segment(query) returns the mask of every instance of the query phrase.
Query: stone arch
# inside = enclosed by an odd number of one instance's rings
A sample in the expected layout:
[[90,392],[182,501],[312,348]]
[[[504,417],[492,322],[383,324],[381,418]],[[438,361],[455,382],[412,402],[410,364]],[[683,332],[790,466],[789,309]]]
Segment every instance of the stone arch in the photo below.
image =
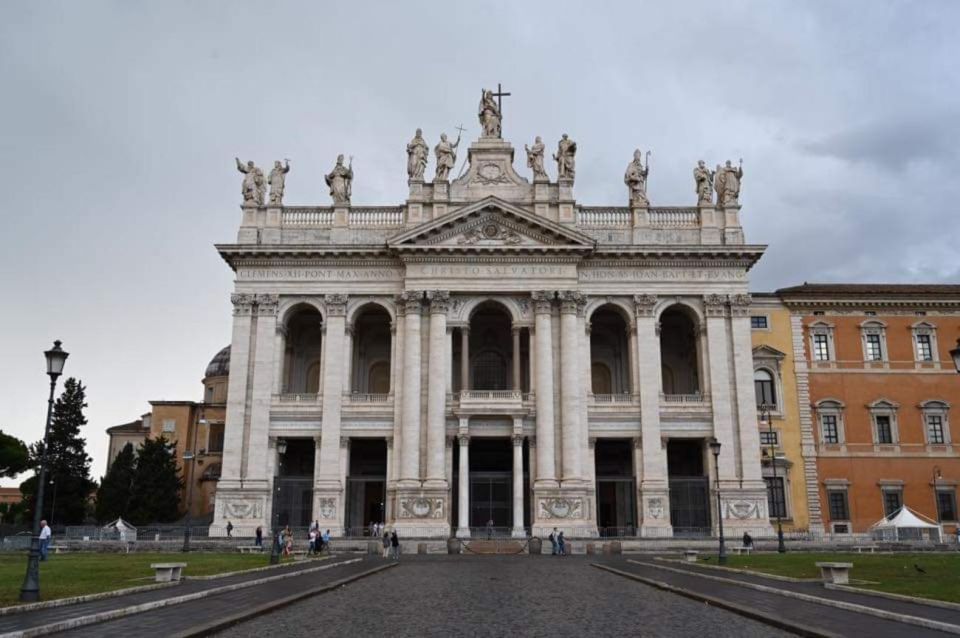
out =
[[326,311],[322,304],[318,302],[316,298],[308,297],[285,297],[281,296],[277,314],[278,320],[277,325],[286,328],[291,317],[297,313],[307,308],[312,309],[321,315],[321,319],[325,321]]
[[[390,392],[390,371],[392,363],[392,331],[393,317],[389,308],[375,301],[367,301],[359,304],[354,309],[348,325],[352,332],[350,354],[350,359],[347,363],[348,382],[347,391],[365,394],[385,394]],[[384,390],[384,370],[386,370],[386,389]]]
[[514,297],[504,296],[478,296],[470,298],[464,302],[457,312],[456,317],[450,318],[468,325],[473,315],[480,306],[488,304],[497,304],[503,307],[514,325],[523,322],[525,313],[518,299]]
[[[633,359],[630,344],[629,334],[631,323],[629,312],[617,304],[605,303],[595,309],[591,316],[589,337],[591,369],[591,389],[594,394],[628,394],[633,391],[632,386],[633,382],[631,368]],[[602,366],[606,371],[605,376],[597,366]]]
[[669,310],[678,309],[686,313],[694,324],[698,328],[704,324],[705,319],[702,306],[695,302],[679,297],[663,299],[655,308],[654,314],[659,322],[663,314]]
[[635,318],[634,313],[634,309],[626,299],[615,297],[602,297],[598,298],[590,298],[585,308],[584,315],[588,323],[591,319],[594,313],[608,306],[620,314],[627,326],[633,325]]
[[703,351],[700,336],[700,315],[696,308],[679,300],[674,300],[660,310],[658,314],[658,324],[660,328],[660,349],[662,372],[662,392],[671,395],[694,395],[703,393],[702,363]]
[[323,334],[323,314],[317,306],[311,303],[301,302],[292,304],[285,309],[283,317],[283,340],[284,346],[280,393],[319,394],[320,384],[324,335]]
[[379,298],[359,298],[355,299],[351,298],[347,306],[346,319],[346,325],[350,326],[354,325],[356,318],[366,311],[372,306],[378,307],[385,311],[390,317],[391,322],[396,320],[396,308],[394,303],[385,299]]

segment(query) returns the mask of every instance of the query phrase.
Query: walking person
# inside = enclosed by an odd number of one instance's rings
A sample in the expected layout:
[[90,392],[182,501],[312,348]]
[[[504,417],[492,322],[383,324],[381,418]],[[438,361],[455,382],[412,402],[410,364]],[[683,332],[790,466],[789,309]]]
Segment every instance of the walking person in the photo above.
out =
[[40,561],[47,561],[49,546],[51,542],[52,532],[46,520],[41,520],[40,525],[41,527],[39,536],[40,544]]
[[227,535],[228,538],[232,537],[232,531],[234,527],[233,528],[232,522],[228,520],[227,523],[226,527]]
[[330,547],[330,543],[331,537],[329,528],[321,535],[320,550],[321,552],[325,547],[329,556],[331,552]]
[[309,542],[308,553],[315,556],[318,552],[317,548],[318,544],[318,531],[311,527],[308,533]]
[[493,534],[494,522],[492,518],[487,520],[486,526],[487,540],[491,540]]
[[566,555],[566,547],[564,535],[563,531],[560,531],[557,537],[559,555],[564,556]]
[[263,545],[263,531],[261,526],[258,526],[255,531],[255,546],[262,549]]
[[283,549],[283,556],[290,556],[292,553],[293,539],[293,535],[289,525],[284,528],[282,535]]
[[550,534],[548,538],[551,544],[551,555],[557,555],[558,553],[557,528],[553,528],[553,530]]
[[395,529],[392,533],[390,541],[394,559],[399,561],[400,553],[400,549],[399,538]]
[[389,558],[391,545],[391,540],[389,532],[384,531],[382,538],[382,550],[383,558],[385,559]]

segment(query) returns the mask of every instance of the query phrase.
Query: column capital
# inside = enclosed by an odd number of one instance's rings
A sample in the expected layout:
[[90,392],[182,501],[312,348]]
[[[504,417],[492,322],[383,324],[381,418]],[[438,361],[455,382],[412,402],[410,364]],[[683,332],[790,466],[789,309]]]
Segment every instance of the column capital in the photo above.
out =
[[460,433],[456,437],[461,447],[469,445],[470,439],[470,434]]
[[513,434],[511,438],[512,438],[512,442],[513,446],[517,447],[518,446],[522,446],[525,436],[522,434]]
[[389,436],[384,438],[386,439],[385,440],[386,446],[388,450],[393,449],[394,436]]
[[402,309],[405,314],[420,314],[422,309],[423,291],[405,291],[398,296],[398,309]]
[[229,297],[234,307],[233,314],[236,316],[248,316],[252,314],[255,296],[253,294],[243,293],[234,293]]
[[344,294],[329,294],[324,296],[324,300],[327,316],[346,316],[346,307],[348,300],[348,296]]
[[277,312],[279,300],[279,295],[266,293],[258,293],[254,296],[257,307],[257,314],[261,316],[275,316]]
[[285,325],[280,322],[278,322],[275,329],[276,335],[286,338],[288,337],[288,331]]
[[572,290],[565,290],[557,293],[560,301],[560,311],[564,314],[576,314],[582,316],[586,303],[585,297],[579,292]]
[[638,317],[653,317],[658,300],[657,295],[647,294],[638,294],[633,297],[636,315]]
[[636,437],[632,438],[633,446],[636,449],[642,449],[642,437]]
[[453,448],[454,440],[458,437],[454,436],[448,436],[446,437],[445,438],[445,446],[448,450]]
[[340,437],[340,448],[345,449],[349,448],[350,444],[350,437]]
[[750,294],[737,294],[728,296],[731,310],[731,315],[735,317],[742,317],[749,316],[752,303],[752,298]]
[[529,436],[527,437],[528,441],[528,447],[532,449],[537,447],[536,446],[536,436]]
[[548,314],[552,312],[552,302],[555,296],[554,291],[534,291],[530,293],[533,301],[535,315],[536,314]]
[[596,444],[597,440],[597,437],[592,436],[588,438],[588,443],[589,449],[595,449]]
[[511,327],[511,330],[512,334],[519,334],[525,326],[519,325],[515,323],[513,323]]
[[703,300],[706,316],[709,318],[724,317],[726,313],[727,298],[725,296],[717,294],[707,294],[709,295],[704,295]]
[[448,310],[450,306],[450,292],[445,290],[432,290],[426,292],[426,297],[430,305],[430,314],[441,313],[445,314]]

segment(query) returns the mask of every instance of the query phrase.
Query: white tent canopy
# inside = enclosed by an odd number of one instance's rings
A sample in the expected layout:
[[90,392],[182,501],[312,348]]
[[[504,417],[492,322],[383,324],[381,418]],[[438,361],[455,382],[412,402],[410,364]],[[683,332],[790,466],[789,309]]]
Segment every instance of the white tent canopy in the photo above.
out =
[[119,540],[124,541],[135,541],[137,538],[137,529],[129,523],[118,517],[114,522],[105,525],[102,529],[103,535],[107,537],[111,536],[115,533],[119,536]]
[[910,541],[927,540],[941,542],[941,531],[940,526],[903,505],[899,510],[875,523],[869,530],[872,538],[876,540],[893,541]]

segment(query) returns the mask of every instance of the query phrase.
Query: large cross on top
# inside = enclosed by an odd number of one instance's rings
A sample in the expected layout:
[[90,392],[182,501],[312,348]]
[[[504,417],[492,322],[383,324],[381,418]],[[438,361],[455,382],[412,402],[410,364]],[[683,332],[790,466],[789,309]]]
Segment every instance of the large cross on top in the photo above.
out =
[[511,93],[502,91],[502,86],[498,81],[497,91],[492,93],[493,96],[497,98],[498,103],[498,107],[502,114],[502,96],[511,96]]

